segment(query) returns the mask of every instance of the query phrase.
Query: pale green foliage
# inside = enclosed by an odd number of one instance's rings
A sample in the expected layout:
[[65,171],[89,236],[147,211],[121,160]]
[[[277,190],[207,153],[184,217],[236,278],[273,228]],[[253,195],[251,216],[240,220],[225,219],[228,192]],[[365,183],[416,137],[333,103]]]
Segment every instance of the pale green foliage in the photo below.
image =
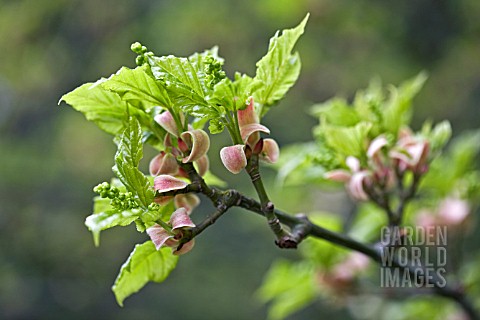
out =
[[154,79],[150,74],[150,68],[146,65],[132,69],[122,67],[117,73],[113,75],[106,81],[101,84],[106,89],[116,93],[125,101],[141,109],[148,111],[149,108],[156,106],[161,106],[165,108],[171,108],[172,104],[165,87],[160,81]]
[[[305,259],[311,262],[318,267],[329,269],[345,254],[346,250],[327,241],[315,238],[307,238],[299,249]],[[321,212],[314,212],[309,215],[309,219],[314,223],[326,229],[336,232],[341,232],[343,228],[341,218],[336,214]]]
[[351,237],[357,240],[365,242],[373,242],[378,241],[380,233],[381,228],[388,224],[387,218],[383,210],[377,206],[369,202],[360,204],[356,212],[354,220],[350,229],[348,233]]
[[160,282],[164,281],[175,267],[179,257],[172,254],[170,248],[163,248],[157,251],[152,241],[148,241],[142,244],[137,244],[127,260],[122,266],[118,276],[112,288],[119,306],[123,306],[123,301],[130,295],[139,291],[146,284],[150,281],[156,282]]
[[137,198],[141,206],[145,208],[153,201],[154,195],[153,189],[148,178],[138,169],[139,163],[143,156],[142,130],[139,122],[133,118],[131,119],[122,135],[118,144],[118,150],[115,156],[115,162],[116,164],[113,169],[119,179],[125,186],[129,192],[133,193]]
[[313,265],[306,262],[294,263],[284,260],[277,260],[271,267],[257,293],[258,297],[265,302],[272,302],[269,310],[268,319],[276,320],[277,319],[283,319],[296,311],[303,308],[312,302],[316,297],[315,276]]
[[455,193],[463,198],[467,199],[478,200],[480,196],[480,172],[476,167],[480,150],[480,131],[472,131],[454,139],[446,152],[434,160],[421,185],[421,191],[426,192],[432,197],[439,199]]
[[[366,159],[366,152],[371,141],[383,133],[388,140],[395,141],[398,137],[400,128],[410,125],[412,100],[421,88],[426,79],[425,73],[421,73],[412,79],[405,82],[398,87],[390,86],[386,91],[382,86],[379,80],[372,81],[367,89],[358,91],[350,105],[345,99],[337,97],[331,99],[326,102],[312,106],[311,114],[319,118],[320,124],[314,128],[315,145],[308,143],[292,147],[295,152],[282,151],[280,159],[281,167],[279,174],[283,181],[291,180],[295,181],[302,180],[298,177],[306,178],[308,182],[312,180],[319,182],[323,180],[314,172],[319,173],[345,167],[345,159],[349,156],[355,156],[364,163]],[[432,128],[425,128],[423,136],[429,140],[434,151],[440,150],[447,143],[451,133],[449,123],[445,121]],[[309,179],[310,175],[314,179]]]
[[[234,140],[241,139],[235,112],[245,108],[248,98],[260,89],[258,97],[262,105],[268,106],[282,98],[298,77],[300,66],[298,53],[291,54],[294,45],[303,32],[307,19],[306,17],[299,26],[271,39],[268,53],[257,65],[257,74],[255,78],[236,73],[233,80],[227,78],[222,68],[223,60],[218,54],[218,47],[191,55],[187,58],[168,56],[157,57],[140,43],[134,43],[131,48],[137,55],[138,68],[132,69],[124,67],[107,79],[103,78],[95,83],[88,83],[63,96],[59,101],[65,101],[102,129],[115,136],[114,140],[118,146],[113,169],[118,178],[111,183],[116,187],[111,189],[107,182],[96,188],[103,198],[95,197],[94,213],[87,218],[85,224],[93,233],[95,245],[99,245],[99,236],[101,231],[117,226],[126,226],[135,221],[138,231],[143,232],[160,220],[167,221],[175,208],[172,202],[161,207],[153,202],[155,196],[152,180],[140,171],[139,164],[143,156],[143,144],[148,143],[161,150],[166,132],[153,118],[165,109],[170,112],[180,132],[188,129],[188,116],[194,117],[192,124],[195,129],[201,128],[210,120],[210,133],[220,133],[226,127]],[[157,251],[150,241],[137,246],[122,268],[113,288],[119,304],[127,297],[141,288],[149,281],[162,282],[175,266],[177,259],[164,249]],[[224,182],[208,171],[203,179],[211,185],[225,186]],[[172,145],[178,144],[176,138],[172,138]]]
[[[107,132],[114,135],[121,133],[123,129],[123,123],[126,118],[128,104],[121,99],[118,95],[103,88],[99,85],[106,80],[104,79],[96,83],[88,83],[84,84],[73,91],[64,95],[60,100],[69,104],[75,109],[83,113],[87,119],[94,122],[98,127]],[[141,110],[131,108],[129,111],[132,116],[134,115],[145,119],[148,116]]]
[[308,20],[308,14],[299,25],[292,29],[284,30],[280,36],[278,32],[270,40],[269,48],[267,53],[257,64],[256,79],[262,81],[262,86],[254,94],[255,99],[260,105],[260,113],[261,118],[268,111],[268,107],[280,100],[294,84],[299,76],[301,64],[298,52],[291,53],[299,37],[303,34],[305,26]]

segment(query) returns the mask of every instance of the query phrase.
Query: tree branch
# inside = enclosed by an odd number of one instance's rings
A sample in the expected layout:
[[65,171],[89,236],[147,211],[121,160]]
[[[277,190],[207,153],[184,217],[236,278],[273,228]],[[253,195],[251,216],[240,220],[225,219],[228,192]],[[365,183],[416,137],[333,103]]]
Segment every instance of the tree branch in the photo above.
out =
[[[363,253],[379,264],[382,264],[383,246],[379,245],[374,246],[362,243],[345,235],[328,230],[311,222],[306,215],[302,214],[295,215],[288,214],[272,207],[265,211],[265,205],[232,189],[226,191],[213,187],[209,187],[195,169],[191,163],[182,164],[182,167],[188,174],[192,183],[185,188],[177,191],[179,193],[185,193],[185,191],[201,193],[207,196],[215,206],[216,211],[193,228],[186,230],[184,237],[182,239],[182,245],[201,233],[208,227],[212,225],[229,209],[234,206],[239,207],[266,217],[267,212],[270,216],[271,212],[279,222],[289,227],[292,233],[288,235],[288,240],[294,242],[295,246],[308,236],[319,238],[340,246]],[[396,267],[408,271],[410,275],[416,277],[422,274],[429,282],[426,284],[433,285],[432,291],[436,294],[452,300],[458,303],[471,320],[475,320],[480,319],[475,309],[466,296],[464,291],[461,285],[451,286],[438,286],[438,276],[434,273],[432,277],[425,277],[426,270],[420,266],[404,266],[395,258],[391,260],[391,267]],[[158,193],[157,197],[165,196],[167,193]],[[411,196],[406,197],[408,200]]]

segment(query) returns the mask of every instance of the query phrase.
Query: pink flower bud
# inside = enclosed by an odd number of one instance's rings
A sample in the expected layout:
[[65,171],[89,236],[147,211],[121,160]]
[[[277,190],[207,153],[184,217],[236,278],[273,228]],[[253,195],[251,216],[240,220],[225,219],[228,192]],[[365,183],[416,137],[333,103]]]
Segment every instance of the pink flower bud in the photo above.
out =
[[350,169],[353,172],[358,172],[360,169],[360,160],[353,156],[348,156],[346,159],[346,164]]
[[445,198],[440,204],[438,213],[439,217],[440,223],[444,225],[458,225],[462,223],[468,216],[470,212],[470,207],[467,201],[457,198]]
[[191,214],[194,209],[200,204],[200,198],[194,194],[192,193],[188,193],[184,194],[179,194],[175,196],[174,200],[174,204],[176,208],[185,208],[188,214]]
[[184,244],[183,245],[180,250],[174,249],[173,252],[174,255],[182,255],[190,251],[194,247],[195,243],[195,239],[192,239],[192,240]]
[[185,188],[188,184],[186,182],[172,176],[168,175],[160,175],[154,178],[154,189],[160,193],[175,190],[181,189]]
[[236,145],[222,148],[220,152],[222,162],[227,169],[234,174],[238,174],[247,164],[247,160],[245,154],[244,145]]
[[204,176],[209,169],[209,159],[207,155],[205,155],[203,156],[197,160],[195,162],[198,173],[200,176]]
[[263,148],[260,154],[260,159],[268,163],[274,163],[278,161],[279,155],[280,152],[279,147],[275,140],[268,138],[267,139],[263,139]]
[[338,182],[349,182],[352,176],[348,171],[340,169],[337,170],[333,170],[325,173],[324,175],[325,179],[326,179]]
[[348,190],[353,198],[365,201],[369,199],[368,195],[367,194],[364,189],[364,183],[366,183],[368,178],[370,177],[370,173],[367,171],[361,171],[359,172],[355,172],[349,182],[348,186]]
[[257,123],[252,123],[254,124],[248,124],[240,127],[240,134],[241,132],[242,141],[246,144],[247,144],[253,149],[257,142],[259,141],[260,137],[260,132],[267,133],[265,134],[270,134],[270,130],[266,127],[262,125]]
[[173,201],[173,196],[157,196],[156,198],[155,196],[154,202],[158,204],[163,206],[164,205],[168,204],[172,199]]
[[178,166],[177,162],[175,158],[172,154],[162,151],[155,157],[150,161],[149,168],[150,173],[153,177],[161,174],[174,175],[178,172]]
[[155,116],[154,119],[157,123],[169,133],[175,136],[176,138],[178,135],[178,130],[177,125],[172,115],[169,111],[164,111],[164,112]]
[[186,227],[195,227],[195,225],[190,218],[186,209],[182,207],[176,210],[172,215],[170,219],[170,224],[172,227],[172,231],[173,231]]
[[182,162],[185,163],[192,162],[197,160],[204,156],[207,152],[210,146],[210,140],[208,134],[204,130],[198,129],[197,130],[187,131],[182,133],[181,137],[189,147],[191,149],[190,153],[187,157],[183,158]]
[[157,250],[158,250],[163,246],[172,246],[176,245],[177,240],[176,242],[173,238],[175,237],[173,235],[169,233],[163,228],[160,225],[156,224],[155,225],[147,229],[146,231],[149,236],[154,244]]
[[371,142],[368,149],[367,154],[367,155],[369,158],[373,158],[384,146],[388,145],[388,142],[384,135],[380,135]]
[[240,128],[246,125],[252,124],[259,123],[258,115],[256,113],[254,109],[254,101],[253,97],[250,97],[249,100],[250,102],[244,110],[239,110],[237,111],[239,126]]

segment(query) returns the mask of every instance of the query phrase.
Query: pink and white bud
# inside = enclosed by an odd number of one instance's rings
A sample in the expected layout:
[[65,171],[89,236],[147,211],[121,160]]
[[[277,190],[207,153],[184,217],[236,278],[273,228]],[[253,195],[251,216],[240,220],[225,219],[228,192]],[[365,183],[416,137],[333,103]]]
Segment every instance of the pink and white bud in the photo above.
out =
[[210,145],[210,140],[208,134],[204,130],[198,129],[196,130],[188,131],[181,133],[181,138],[187,145],[190,149],[190,153],[181,161],[184,163],[192,162],[198,160],[206,154],[209,149]]
[[154,202],[162,206],[165,205],[166,205],[175,197],[171,196],[157,196],[154,198]]
[[202,176],[203,176],[208,172],[209,168],[209,159],[207,155],[204,155],[204,156],[195,161],[196,168],[199,175]]
[[422,140],[419,141],[414,139],[413,137],[407,136],[398,142],[398,147],[390,151],[389,156],[393,159],[398,160],[398,165],[400,170],[407,168],[415,172],[419,173],[423,173],[428,168],[427,163],[429,152],[429,145],[428,141]]
[[152,176],[156,176],[161,174],[174,175],[178,172],[179,167],[175,158],[171,153],[166,153],[162,151],[150,161],[149,167],[149,171]]
[[236,145],[222,148],[220,152],[221,160],[225,167],[231,172],[237,175],[242,169],[246,167],[247,161],[244,149],[244,145]]
[[195,208],[200,204],[200,198],[194,194],[192,193],[187,193],[185,194],[179,194],[175,196],[174,200],[174,204],[176,208],[185,208],[185,209],[189,215],[190,215]]
[[174,241],[174,236],[165,230],[164,228],[157,224],[155,224],[155,225],[147,229],[146,231],[158,251],[162,246],[170,246],[168,247],[174,246],[178,243],[175,239]]
[[253,97],[249,97],[249,103],[245,109],[243,110],[238,110],[237,113],[239,125],[240,128],[246,125],[252,124],[259,123],[259,119],[258,116],[255,111],[254,106],[254,101]]
[[346,159],[346,164],[352,172],[356,172],[360,171],[360,163],[359,159],[353,156],[348,156]]
[[370,173],[367,171],[361,171],[359,172],[355,172],[349,182],[348,185],[347,189],[353,198],[358,200],[365,201],[369,199],[369,197],[365,191],[364,188],[364,183],[365,183],[369,182],[367,181],[370,177]]
[[155,116],[154,119],[157,123],[169,133],[176,137],[178,136],[178,128],[173,116],[169,111],[164,111],[164,112]]
[[154,189],[159,192],[161,193],[185,188],[188,184],[184,181],[169,175],[160,175],[154,178]]
[[172,215],[169,222],[172,227],[172,231],[175,231],[182,228],[187,227],[195,227],[195,225],[190,218],[186,209],[182,207],[176,210]]
[[277,162],[279,157],[280,151],[279,147],[275,140],[268,138],[267,139],[263,139],[263,146],[259,159],[264,161],[268,163],[275,163]]
[[388,141],[385,137],[384,135],[381,135],[377,137],[371,142],[367,151],[367,156],[370,158],[372,158],[377,155],[377,154],[381,149],[387,145],[388,145]]
[[181,250],[177,250],[177,248],[176,248],[173,250],[172,251],[174,255],[182,255],[192,250],[195,244],[195,239],[192,239],[192,240],[184,244],[183,245],[180,249]]
[[325,179],[330,180],[337,182],[349,182],[352,176],[350,172],[347,171],[342,169],[337,169],[339,170],[333,170],[325,173],[324,176]]
[[461,199],[455,198],[446,198],[441,202],[439,207],[438,214],[440,224],[447,225],[458,225],[462,223],[467,218],[470,213],[470,207],[467,201]]
[[259,141],[260,137],[260,132],[267,133],[265,134],[270,134],[270,130],[266,127],[260,124],[256,123],[251,123],[253,124],[249,124],[242,126],[240,126],[240,132],[242,140],[245,144],[247,144],[253,149],[257,142]]

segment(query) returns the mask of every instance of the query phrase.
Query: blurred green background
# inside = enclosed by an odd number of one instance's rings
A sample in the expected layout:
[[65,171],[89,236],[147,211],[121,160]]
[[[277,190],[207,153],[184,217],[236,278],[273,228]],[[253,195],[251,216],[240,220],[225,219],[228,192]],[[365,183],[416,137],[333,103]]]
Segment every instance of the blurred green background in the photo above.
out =
[[[118,271],[135,244],[146,240],[146,235],[136,233],[134,226],[105,231],[99,248],[94,247],[91,235],[82,222],[91,211],[92,186],[110,178],[115,148],[111,138],[66,105],[56,106],[60,96],[85,82],[108,76],[124,65],[134,68],[134,55],[129,49],[131,42],[140,41],[158,55],[172,54],[186,56],[218,44],[229,76],[236,70],[254,75],[255,63],[267,50],[268,40],[276,30],[295,26],[308,11],[312,15],[298,46],[303,64],[301,78],[285,100],[271,111],[265,121],[280,145],[309,140],[315,120],[305,113],[309,106],[338,94],[351,97],[355,90],[366,86],[372,77],[379,76],[386,83],[397,83],[426,69],[431,77],[416,101],[415,124],[429,118],[435,120],[450,119],[455,134],[480,125],[480,2],[476,0],[425,0],[405,1],[383,0],[196,0],[78,1],[56,0],[1,0],[0,8],[0,318],[11,319],[265,319],[266,309],[255,297],[254,293],[273,258],[281,256],[294,259],[297,253],[280,251],[273,244],[273,237],[261,218],[233,210],[199,238],[195,250],[181,258],[178,267],[167,281],[160,285],[150,285],[126,301],[124,308],[118,307],[110,290]],[[219,164],[218,150],[228,142],[226,135],[214,136],[210,156],[214,173],[249,193],[244,177],[234,181]],[[348,318],[345,312],[318,302],[290,319],[312,319],[321,314],[335,319]],[[282,208],[303,210],[302,197],[275,191],[273,198]],[[212,210],[206,202],[197,212],[200,217]],[[154,156],[152,150],[146,150],[147,156]]]

